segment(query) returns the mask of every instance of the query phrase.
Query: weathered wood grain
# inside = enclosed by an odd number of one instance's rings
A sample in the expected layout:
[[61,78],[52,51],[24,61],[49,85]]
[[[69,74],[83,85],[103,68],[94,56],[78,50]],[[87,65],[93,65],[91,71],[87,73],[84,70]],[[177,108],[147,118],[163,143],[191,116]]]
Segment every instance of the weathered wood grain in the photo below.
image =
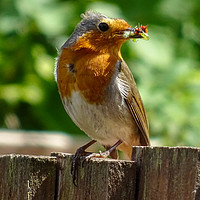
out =
[[136,196],[137,200],[195,200],[200,200],[199,195],[199,149],[195,148],[179,147],[133,147],[132,160],[137,162],[137,177],[136,179],[137,183]]
[[135,192],[135,173],[136,167],[135,162],[118,160],[108,159],[93,158],[85,162],[83,168],[81,166],[78,171],[78,187],[73,186],[72,178],[70,173],[71,167],[71,161],[72,155],[59,153],[51,154],[57,157],[58,161],[58,173],[57,171],[58,179],[57,178],[58,184],[57,200],[62,200],[66,199],[71,200],[128,200],[134,200]]
[[38,156],[10,155],[0,156],[0,200],[111,200],[188,200],[200,200],[200,148],[174,147],[133,147],[133,161],[129,161],[93,158],[85,162],[83,167],[79,167],[78,172],[78,187],[74,187],[71,174],[71,162],[72,154],[54,153],[50,157]]
[[35,156],[15,155],[13,154],[11,155],[0,156],[0,199],[3,200],[54,200],[55,191],[56,169],[56,159],[52,157]]

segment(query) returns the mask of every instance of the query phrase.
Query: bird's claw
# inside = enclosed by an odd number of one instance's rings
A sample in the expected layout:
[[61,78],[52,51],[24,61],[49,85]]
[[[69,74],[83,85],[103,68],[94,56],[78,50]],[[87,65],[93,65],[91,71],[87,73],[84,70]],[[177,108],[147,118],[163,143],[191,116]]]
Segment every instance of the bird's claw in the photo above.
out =
[[76,187],[77,185],[78,169],[80,166],[83,167],[83,165],[81,165],[81,159],[79,159],[83,156],[86,156],[86,158],[89,153],[84,151],[85,150],[79,149],[75,154],[72,159],[71,168],[71,173],[73,181],[73,183]]
[[92,153],[84,158],[82,162],[82,167],[83,167],[85,162],[92,158],[107,158],[110,154],[110,152],[108,151],[103,152],[99,151],[99,153]]
[[73,183],[76,187],[77,186],[77,182],[78,172],[78,168],[80,165],[80,156],[76,154],[75,154],[72,159],[71,168],[71,173],[73,181]]

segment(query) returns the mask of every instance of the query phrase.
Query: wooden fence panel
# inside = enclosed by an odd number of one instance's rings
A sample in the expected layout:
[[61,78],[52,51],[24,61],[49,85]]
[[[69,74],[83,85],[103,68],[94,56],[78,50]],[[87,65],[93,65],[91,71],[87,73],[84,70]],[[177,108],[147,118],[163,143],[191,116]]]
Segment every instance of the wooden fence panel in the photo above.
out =
[[135,177],[136,163],[132,161],[124,161],[120,160],[106,159],[94,158],[84,163],[83,168],[80,167],[78,171],[78,187],[73,186],[72,178],[70,173],[71,167],[71,154],[65,154],[53,153],[52,155],[58,158],[58,188],[59,188],[57,196],[58,196],[57,200],[111,200],[134,200],[135,194]]
[[52,157],[36,156],[14,155],[6,155],[0,157],[0,199],[3,200],[54,200],[55,191],[56,169],[56,159]]
[[196,148],[176,147],[133,147],[132,161],[93,158],[85,163],[83,167],[79,167],[78,172],[78,187],[73,186],[72,178],[70,173],[71,169],[71,154],[53,153],[51,157],[37,156],[11,155],[0,156],[0,200],[111,200],[188,200],[200,200],[200,149]]
[[132,161],[133,160],[137,162],[137,187],[136,192],[137,200],[196,200],[200,200],[199,191],[199,149],[195,148],[175,147],[133,147]]

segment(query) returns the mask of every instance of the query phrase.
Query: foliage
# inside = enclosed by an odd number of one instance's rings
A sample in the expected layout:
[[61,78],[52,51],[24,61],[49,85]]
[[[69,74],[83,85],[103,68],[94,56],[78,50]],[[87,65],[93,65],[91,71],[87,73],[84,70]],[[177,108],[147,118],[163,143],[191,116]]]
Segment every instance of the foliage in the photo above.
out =
[[148,26],[150,37],[149,41],[138,41],[134,43],[130,41],[122,46],[122,55],[134,74],[138,86],[146,108],[150,124],[151,139],[162,145],[200,145],[200,140],[196,139],[200,137],[200,106],[199,102],[200,96],[200,17],[199,13],[200,5],[198,0],[188,1],[184,0],[118,1],[120,0],[100,1],[28,0],[0,0],[0,7],[0,128],[15,128],[49,130],[60,130],[72,133],[80,133],[79,129],[74,125],[65,112],[60,101],[53,75],[55,58],[57,54],[57,50],[63,44],[72,32],[75,26],[80,20],[80,14],[89,9],[97,10],[111,17],[118,17],[126,19],[134,27],[138,22]]

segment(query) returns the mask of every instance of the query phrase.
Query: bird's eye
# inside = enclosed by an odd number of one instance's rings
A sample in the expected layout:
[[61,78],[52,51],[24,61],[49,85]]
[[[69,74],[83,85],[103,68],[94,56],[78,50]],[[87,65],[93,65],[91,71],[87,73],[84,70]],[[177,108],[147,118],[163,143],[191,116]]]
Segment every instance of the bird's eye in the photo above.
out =
[[107,31],[109,28],[108,24],[104,22],[103,22],[98,25],[99,29],[103,32]]

